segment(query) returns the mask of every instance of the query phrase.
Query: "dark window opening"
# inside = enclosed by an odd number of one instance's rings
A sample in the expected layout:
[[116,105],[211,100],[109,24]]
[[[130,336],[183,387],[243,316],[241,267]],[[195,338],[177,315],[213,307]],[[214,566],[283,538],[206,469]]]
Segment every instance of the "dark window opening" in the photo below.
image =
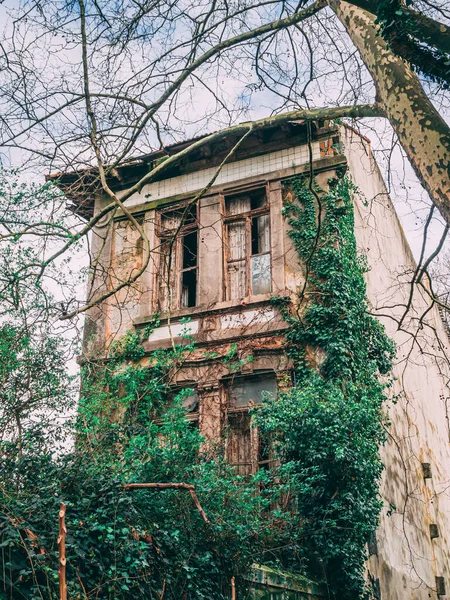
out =
[[183,241],[183,269],[185,269],[197,266],[197,243],[197,230],[184,236]]
[[183,258],[181,304],[181,308],[191,307],[195,306],[197,302],[197,269],[198,247],[198,233],[196,230],[189,233],[183,237]]
[[264,215],[252,218],[251,232],[252,234],[252,255],[267,253],[270,251],[269,226],[269,215]]
[[265,207],[267,204],[267,200],[266,191],[264,190],[256,190],[250,194],[251,210],[259,209],[260,208]]
[[442,596],[446,595],[446,591],[445,580],[443,576],[435,576],[436,586],[436,591],[438,596]]
[[192,307],[196,306],[197,296],[196,289],[197,291],[197,272],[195,268],[191,270],[185,271],[182,274],[182,284],[181,307],[183,308]]
[[252,237],[252,255],[259,254],[259,246],[258,223],[258,219],[253,217],[252,222],[252,231],[251,229]]
[[198,247],[197,204],[183,205],[161,212],[160,222],[161,254],[159,271],[158,275],[159,281],[159,292],[158,301],[161,312],[196,306],[198,299],[197,295],[198,267]]
[[429,525],[430,533],[430,538],[433,539],[438,538],[439,536],[439,532],[438,525],[436,524],[431,524]]
[[271,440],[267,437],[261,437],[260,435],[258,442],[258,467],[266,470],[270,469],[273,462],[273,456],[272,445]]

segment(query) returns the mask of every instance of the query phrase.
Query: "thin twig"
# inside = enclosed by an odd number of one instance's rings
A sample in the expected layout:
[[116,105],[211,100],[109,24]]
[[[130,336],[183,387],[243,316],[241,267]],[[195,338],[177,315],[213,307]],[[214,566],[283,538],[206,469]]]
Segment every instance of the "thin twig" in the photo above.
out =
[[205,523],[209,523],[207,516],[202,507],[195,493],[195,486],[191,484],[181,483],[131,483],[129,484],[125,484],[121,487],[125,490],[144,489],[149,489],[164,490],[168,489],[185,490],[189,491],[192,498],[196,507],[200,513]]

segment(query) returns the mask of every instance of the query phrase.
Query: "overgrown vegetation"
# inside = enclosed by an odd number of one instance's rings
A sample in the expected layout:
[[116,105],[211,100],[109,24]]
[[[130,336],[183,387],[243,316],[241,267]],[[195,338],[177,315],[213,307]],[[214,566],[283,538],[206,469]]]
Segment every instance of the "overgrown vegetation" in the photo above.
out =
[[[30,435],[23,441],[20,451],[17,444],[2,445],[4,468],[1,475],[2,502],[1,547],[4,568],[0,573],[2,598],[57,598],[57,513],[59,500],[67,503],[67,546],[69,598],[228,598],[231,577],[246,571],[255,556],[260,556],[269,538],[276,544],[278,526],[270,516],[265,517],[275,493],[254,493],[268,478],[263,471],[250,481],[236,475],[220,456],[202,451],[202,439],[197,429],[186,422],[182,401],[189,390],[171,393],[170,372],[193,349],[189,343],[174,350],[155,352],[147,364],[138,364],[143,355],[140,335],[130,334],[112,348],[109,361],[102,365],[85,365],[83,390],[75,433],[77,437],[77,447],[56,457],[45,436]],[[181,491],[125,491],[122,484],[133,482],[186,482],[193,484],[210,521],[206,524],[188,493]]]
[[[23,398],[28,393],[39,402],[31,404],[21,432],[5,433],[0,443],[2,470],[0,474],[0,598],[57,599],[57,514],[60,500],[67,504],[69,597],[73,599],[221,599],[228,598],[230,577],[244,575],[253,561],[287,568],[326,583],[330,596],[342,600],[361,597],[365,592],[363,569],[366,543],[374,531],[381,505],[377,489],[382,467],[377,449],[384,439],[383,401],[386,384],[379,377],[389,371],[394,348],[379,323],[368,314],[364,280],[365,262],[357,254],[353,230],[352,183],[343,175],[329,182],[329,191],[311,190],[306,179],[290,180],[291,200],[284,208],[291,236],[308,277],[303,296],[295,307],[281,300],[275,301],[289,323],[287,351],[295,366],[295,385],[276,399],[267,398],[254,417],[262,435],[272,439],[279,465],[271,471],[261,470],[249,479],[239,476],[224,462],[222,445],[205,445],[197,428],[186,420],[182,402],[191,391],[174,389],[173,373],[195,349],[187,334],[184,345],[146,355],[142,343],[151,331],[131,332],[111,347],[106,362],[84,362],[82,392],[75,424],[69,420],[55,428],[38,419],[41,412],[65,414],[73,398],[63,367],[64,348],[47,331],[27,327],[25,337],[11,348],[11,328],[0,329],[0,352],[8,359],[2,372],[5,394],[0,394],[1,409],[7,413],[13,387]],[[124,491],[124,482],[175,482],[192,483],[210,522],[205,522],[186,491]],[[20,373],[28,373],[30,386],[25,392],[17,383],[27,381]],[[320,223],[317,218],[317,201],[321,202]]]
[[381,324],[368,313],[364,275],[367,270],[366,261],[356,253],[352,196],[357,191],[348,177],[341,173],[328,181],[329,189],[326,193],[301,178],[290,181],[284,212],[291,228],[290,235],[296,248],[307,279],[303,296],[297,306],[275,299],[290,325],[287,335],[287,351],[295,366],[295,386],[276,400],[268,400],[255,417],[263,435],[272,435],[277,441],[277,451],[282,459],[280,474],[299,516],[297,535],[300,555],[304,557],[307,573],[326,582],[333,596],[341,600],[361,597],[365,587],[363,578],[366,543],[374,533],[381,507],[378,488],[382,467],[378,449],[385,439],[383,403],[388,382],[379,378],[390,371],[394,349]]
[[450,87],[450,57],[447,44],[441,44],[439,39],[423,26],[425,21],[415,12],[407,9],[413,5],[412,0],[407,0],[404,4],[398,0],[382,0],[377,3],[375,12],[380,33],[396,54],[406,60],[416,72],[421,73],[431,81],[441,84],[445,90]]

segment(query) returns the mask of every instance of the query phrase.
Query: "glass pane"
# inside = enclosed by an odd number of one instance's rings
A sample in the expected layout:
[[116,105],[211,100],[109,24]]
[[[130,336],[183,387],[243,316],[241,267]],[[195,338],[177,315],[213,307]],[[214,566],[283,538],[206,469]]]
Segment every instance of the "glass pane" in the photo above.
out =
[[268,392],[276,396],[277,389],[275,377],[260,376],[262,377],[255,379],[238,379],[230,388],[230,399],[232,406],[240,407],[247,406],[250,400],[255,404],[261,404],[263,392]]
[[264,294],[271,292],[271,273],[270,254],[265,254],[251,257],[251,279],[252,295]]

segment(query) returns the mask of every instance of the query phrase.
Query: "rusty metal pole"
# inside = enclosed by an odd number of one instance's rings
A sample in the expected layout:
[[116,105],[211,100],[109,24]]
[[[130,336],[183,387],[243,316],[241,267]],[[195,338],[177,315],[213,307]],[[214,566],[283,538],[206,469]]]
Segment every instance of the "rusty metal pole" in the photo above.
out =
[[60,503],[59,520],[59,534],[58,538],[59,554],[59,580],[60,600],[67,600],[66,568],[66,534],[67,532],[65,523],[66,505],[62,502]]
[[235,581],[235,577],[232,577],[231,580],[231,600],[236,600],[236,596]]

